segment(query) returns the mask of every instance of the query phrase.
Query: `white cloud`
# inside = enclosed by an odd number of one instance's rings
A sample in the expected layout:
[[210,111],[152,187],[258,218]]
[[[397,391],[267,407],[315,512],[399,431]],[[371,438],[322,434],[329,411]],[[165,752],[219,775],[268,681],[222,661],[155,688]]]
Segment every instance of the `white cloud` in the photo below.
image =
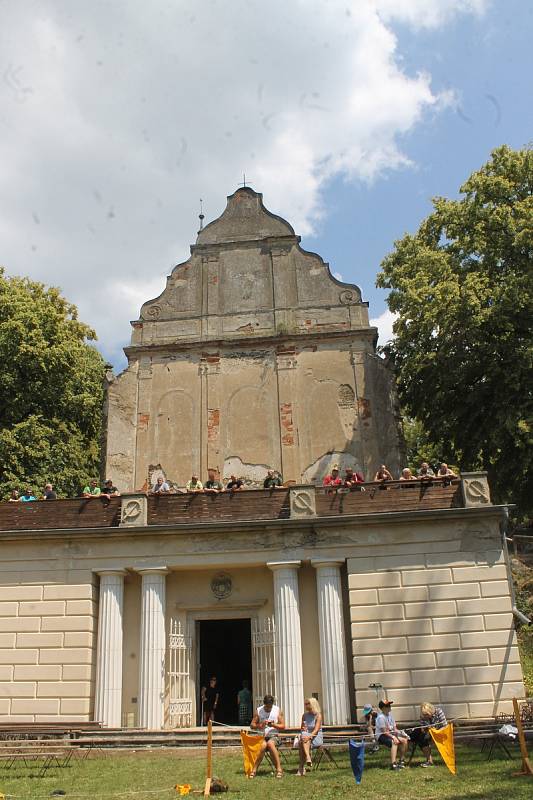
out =
[[387,309],[377,317],[370,320],[370,325],[378,327],[378,346],[384,346],[388,342],[394,338],[393,325],[398,316],[398,315]]
[[327,181],[339,174],[350,180],[373,180],[383,172],[408,163],[397,142],[428,113],[438,113],[447,96],[433,93],[428,74],[408,75],[404,70],[392,27],[396,21],[416,27],[443,24],[452,13],[480,11],[482,0],[281,0],[203,0],[133,0],[20,3],[2,3],[0,86],[0,173],[2,262],[10,273],[25,274],[62,287],[68,298],[79,305],[81,318],[95,326],[108,356],[130,337],[128,321],[137,317],[141,302],[160,292],[171,266],[187,257],[189,243],[195,238],[199,200],[203,196],[206,222],[218,215],[245,170],[272,210],[287,217],[301,234],[309,234],[323,215],[322,191]]

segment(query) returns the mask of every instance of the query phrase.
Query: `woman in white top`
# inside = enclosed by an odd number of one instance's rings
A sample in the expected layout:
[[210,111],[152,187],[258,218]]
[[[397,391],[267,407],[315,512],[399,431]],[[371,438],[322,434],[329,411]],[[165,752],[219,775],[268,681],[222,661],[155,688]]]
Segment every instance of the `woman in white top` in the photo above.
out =
[[283,713],[279,707],[274,704],[274,698],[270,695],[264,696],[264,704],[258,708],[254,716],[250,725],[251,728],[263,732],[263,742],[252,771],[248,777],[254,778],[267,749],[276,770],[276,778],[282,778],[283,774],[279,754],[277,748],[278,740],[277,732],[285,729],[285,725]]

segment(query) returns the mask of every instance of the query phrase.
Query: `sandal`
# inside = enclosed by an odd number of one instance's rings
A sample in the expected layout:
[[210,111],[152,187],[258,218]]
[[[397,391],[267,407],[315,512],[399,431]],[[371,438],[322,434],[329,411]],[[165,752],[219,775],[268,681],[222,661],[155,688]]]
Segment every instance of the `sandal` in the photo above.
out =
[[281,779],[283,777],[283,773],[282,771],[278,771],[277,773],[276,771],[276,777],[277,779]]
[[256,773],[257,772],[253,771],[248,775],[249,779],[255,778],[256,774]]

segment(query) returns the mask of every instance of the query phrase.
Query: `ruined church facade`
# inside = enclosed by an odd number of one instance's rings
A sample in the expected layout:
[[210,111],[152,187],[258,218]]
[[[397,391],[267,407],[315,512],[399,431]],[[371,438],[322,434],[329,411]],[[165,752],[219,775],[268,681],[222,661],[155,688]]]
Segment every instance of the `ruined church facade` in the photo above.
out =
[[396,473],[400,465],[396,411],[390,372],[376,353],[377,330],[369,325],[368,308],[357,286],[336,281],[320,255],[304,251],[290,224],[266,210],[259,193],[243,187],[230,196],[223,215],[200,231],[189,259],[174,268],[160,297],[143,304],[139,320],[134,321],[131,346],[126,349],[129,368],[109,385],[106,469],[123,492],[145,488],[161,473],[175,486],[184,485],[193,473],[205,477],[208,468],[217,469],[223,477],[242,476],[249,486],[261,486],[268,467],[279,471],[286,482],[319,483],[333,463],[354,468],[370,478],[382,462]]

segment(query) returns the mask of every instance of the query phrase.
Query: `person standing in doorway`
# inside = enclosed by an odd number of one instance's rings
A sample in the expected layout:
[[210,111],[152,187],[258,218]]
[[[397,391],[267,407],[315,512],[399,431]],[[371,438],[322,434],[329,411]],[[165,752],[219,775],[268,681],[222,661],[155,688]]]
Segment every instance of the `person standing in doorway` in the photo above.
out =
[[203,724],[207,725],[208,720],[214,720],[219,700],[219,691],[217,685],[217,678],[213,676],[209,681],[207,686],[202,687],[201,691],[201,695],[203,714]]
[[252,694],[249,688],[249,680],[242,680],[242,689],[238,692],[237,697],[238,715],[239,725],[244,725],[248,726],[250,724],[252,717]]

